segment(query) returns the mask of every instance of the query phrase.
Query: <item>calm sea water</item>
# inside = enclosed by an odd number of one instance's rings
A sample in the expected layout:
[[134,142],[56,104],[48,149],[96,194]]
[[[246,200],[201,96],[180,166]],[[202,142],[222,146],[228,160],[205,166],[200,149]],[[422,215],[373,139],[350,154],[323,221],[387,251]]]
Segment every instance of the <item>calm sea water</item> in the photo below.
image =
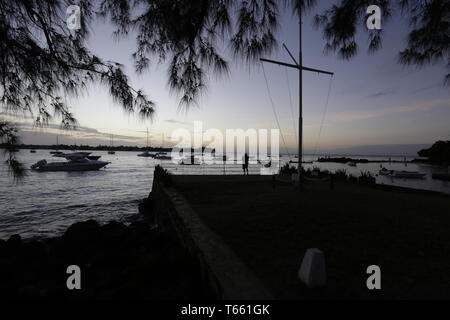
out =
[[[156,164],[161,164],[174,174],[242,174],[241,165],[218,165],[178,166],[169,161],[161,161],[137,156],[138,152],[118,152],[114,155],[109,155],[105,152],[93,152],[92,155],[102,155],[101,160],[112,162],[107,167],[99,171],[83,172],[37,172],[29,170],[24,181],[16,184],[8,174],[3,160],[0,165],[0,238],[4,239],[17,232],[25,238],[42,238],[61,234],[67,227],[75,222],[90,219],[95,219],[102,223],[115,220],[127,223],[132,221],[137,217],[139,200],[147,196],[150,192],[153,179],[153,170]],[[382,176],[377,177],[377,183],[390,184],[444,192],[450,194],[450,183],[431,179],[431,172],[445,172],[446,168],[417,164],[384,164],[388,169],[403,170],[412,170],[428,173],[425,180],[394,179]],[[356,168],[334,163],[315,163],[303,165],[307,167],[317,167],[330,170],[346,169],[348,173],[358,175],[363,171],[369,171],[376,174],[380,168],[379,164],[359,164]],[[28,168],[34,163],[42,159],[49,161],[62,161],[57,158],[52,158],[48,150],[37,150],[34,155],[27,150],[21,150],[17,155]],[[250,165],[250,174],[259,174],[261,165]],[[364,158],[375,159],[375,157],[353,156],[355,158]],[[281,162],[289,161],[289,157],[282,157]],[[392,159],[401,160],[394,157]]]

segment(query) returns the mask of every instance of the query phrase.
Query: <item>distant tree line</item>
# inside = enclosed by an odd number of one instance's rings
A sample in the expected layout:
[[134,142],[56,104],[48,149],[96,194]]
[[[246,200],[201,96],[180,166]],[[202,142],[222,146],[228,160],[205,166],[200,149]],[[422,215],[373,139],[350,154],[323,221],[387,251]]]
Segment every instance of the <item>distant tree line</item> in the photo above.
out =
[[[24,149],[35,149],[40,150],[38,149],[59,150],[85,150],[108,151],[143,151],[147,150],[151,152],[171,152],[172,148],[154,147],[150,147],[128,146],[113,146],[115,147],[104,145],[93,146],[85,145],[63,145],[65,144],[57,145],[41,145],[25,144],[15,145],[15,150]],[[0,148],[5,149],[10,146],[4,143],[0,144]]]
[[[100,145],[96,146],[84,145],[67,145],[63,144],[55,145],[45,145],[23,144],[17,144],[12,151],[17,151],[21,149],[48,150],[68,150],[72,151],[79,150],[107,151],[139,151],[160,152],[172,152],[173,148],[155,147],[150,147],[128,146],[116,146]],[[0,143],[0,149],[6,149],[10,148],[10,145],[6,143]],[[191,153],[195,152],[200,151],[199,147],[198,150],[191,148]],[[189,147],[184,149],[180,149],[180,151],[188,152]],[[215,149],[209,150],[208,151],[215,155]],[[207,149],[204,145],[202,148],[202,153]]]
[[450,141],[437,141],[429,148],[420,150],[418,153],[419,156],[429,158],[429,162],[433,164],[445,164],[450,165]]

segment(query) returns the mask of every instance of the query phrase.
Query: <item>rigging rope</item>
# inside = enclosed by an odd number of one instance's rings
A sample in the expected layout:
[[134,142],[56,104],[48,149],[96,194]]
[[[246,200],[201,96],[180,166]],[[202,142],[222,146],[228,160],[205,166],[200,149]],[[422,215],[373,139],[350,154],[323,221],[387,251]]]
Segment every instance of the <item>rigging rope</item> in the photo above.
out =
[[317,140],[316,142],[314,151],[313,156],[313,161],[314,159],[317,151],[318,145],[321,135],[324,123],[325,117],[327,112],[329,101],[329,99],[331,91],[333,79],[333,74],[330,78],[328,91],[326,101],[324,108],[324,111],[322,116],[321,123]]
[[266,84],[268,94],[271,104],[272,109],[278,126],[284,147],[289,157],[290,160],[291,158],[291,156],[289,152],[285,141],[284,136],[282,132],[280,124],[276,111],[272,97],[266,74],[263,62],[261,62],[263,71],[263,73]]

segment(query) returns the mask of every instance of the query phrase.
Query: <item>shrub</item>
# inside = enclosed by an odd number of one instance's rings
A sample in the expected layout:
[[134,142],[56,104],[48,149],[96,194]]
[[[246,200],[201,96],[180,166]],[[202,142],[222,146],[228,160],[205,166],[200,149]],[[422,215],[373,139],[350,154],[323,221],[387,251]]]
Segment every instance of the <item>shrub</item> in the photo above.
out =
[[362,184],[375,184],[375,177],[368,171],[364,171],[366,172],[361,171],[361,174],[359,178],[358,177],[358,182]]
[[358,182],[358,178],[355,176],[351,174],[349,174],[347,178],[347,181],[352,183],[356,183]]
[[337,180],[343,180],[343,181],[347,180],[348,177],[346,169],[339,169],[334,172],[334,178]]
[[297,168],[296,168],[288,163],[285,164],[285,165],[280,168],[279,174],[284,175],[290,175],[297,172]]

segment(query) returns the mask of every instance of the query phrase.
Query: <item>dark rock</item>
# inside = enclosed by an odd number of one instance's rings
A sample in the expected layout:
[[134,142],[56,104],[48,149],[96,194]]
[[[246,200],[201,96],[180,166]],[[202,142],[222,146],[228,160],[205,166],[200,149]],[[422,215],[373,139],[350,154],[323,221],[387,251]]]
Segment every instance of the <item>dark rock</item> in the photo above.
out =
[[101,237],[101,233],[99,225],[95,220],[88,220],[88,221],[76,223],[70,226],[64,234],[63,237],[64,240],[74,241],[78,241],[84,243],[93,241],[97,241]]
[[128,227],[121,223],[114,221],[112,221],[107,224],[101,227],[101,231],[103,236],[106,241],[111,240],[118,239],[122,239],[126,237],[130,233],[130,229]]
[[32,299],[43,298],[45,294],[44,291],[41,290],[37,287],[33,285],[26,285],[18,289],[18,292],[17,292],[20,298]]
[[[201,281],[197,273],[197,265],[192,265],[192,260],[188,254],[172,237],[152,228],[146,222],[133,222],[130,227],[118,222],[111,222],[102,226],[93,220],[77,223],[69,227],[62,237],[57,237],[41,241],[24,241],[17,235],[11,237],[7,242],[0,240],[0,254],[3,249],[11,253],[0,257],[0,283],[2,290],[0,297],[38,299],[70,299],[113,298],[170,298],[198,296],[197,284]],[[79,265],[82,270],[83,290],[69,292],[66,287],[66,267],[72,264]]]
[[6,243],[6,247],[11,250],[16,250],[20,248],[22,244],[22,239],[20,235],[16,234],[14,235],[13,235],[8,239]]
[[151,215],[153,214],[154,204],[154,200],[152,194],[150,194],[148,198],[143,198],[139,204],[139,213],[145,215]]
[[132,230],[133,235],[140,237],[143,237],[147,235],[151,232],[150,226],[147,223],[143,222],[133,222],[130,226],[131,232]]
[[23,256],[29,259],[35,259],[44,257],[47,254],[46,247],[43,242],[37,241],[34,241],[26,243],[23,244],[22,253]]
[[0,255],[1,257],[4,253],[6,246],[6,241],[2,239],[0,239]]

